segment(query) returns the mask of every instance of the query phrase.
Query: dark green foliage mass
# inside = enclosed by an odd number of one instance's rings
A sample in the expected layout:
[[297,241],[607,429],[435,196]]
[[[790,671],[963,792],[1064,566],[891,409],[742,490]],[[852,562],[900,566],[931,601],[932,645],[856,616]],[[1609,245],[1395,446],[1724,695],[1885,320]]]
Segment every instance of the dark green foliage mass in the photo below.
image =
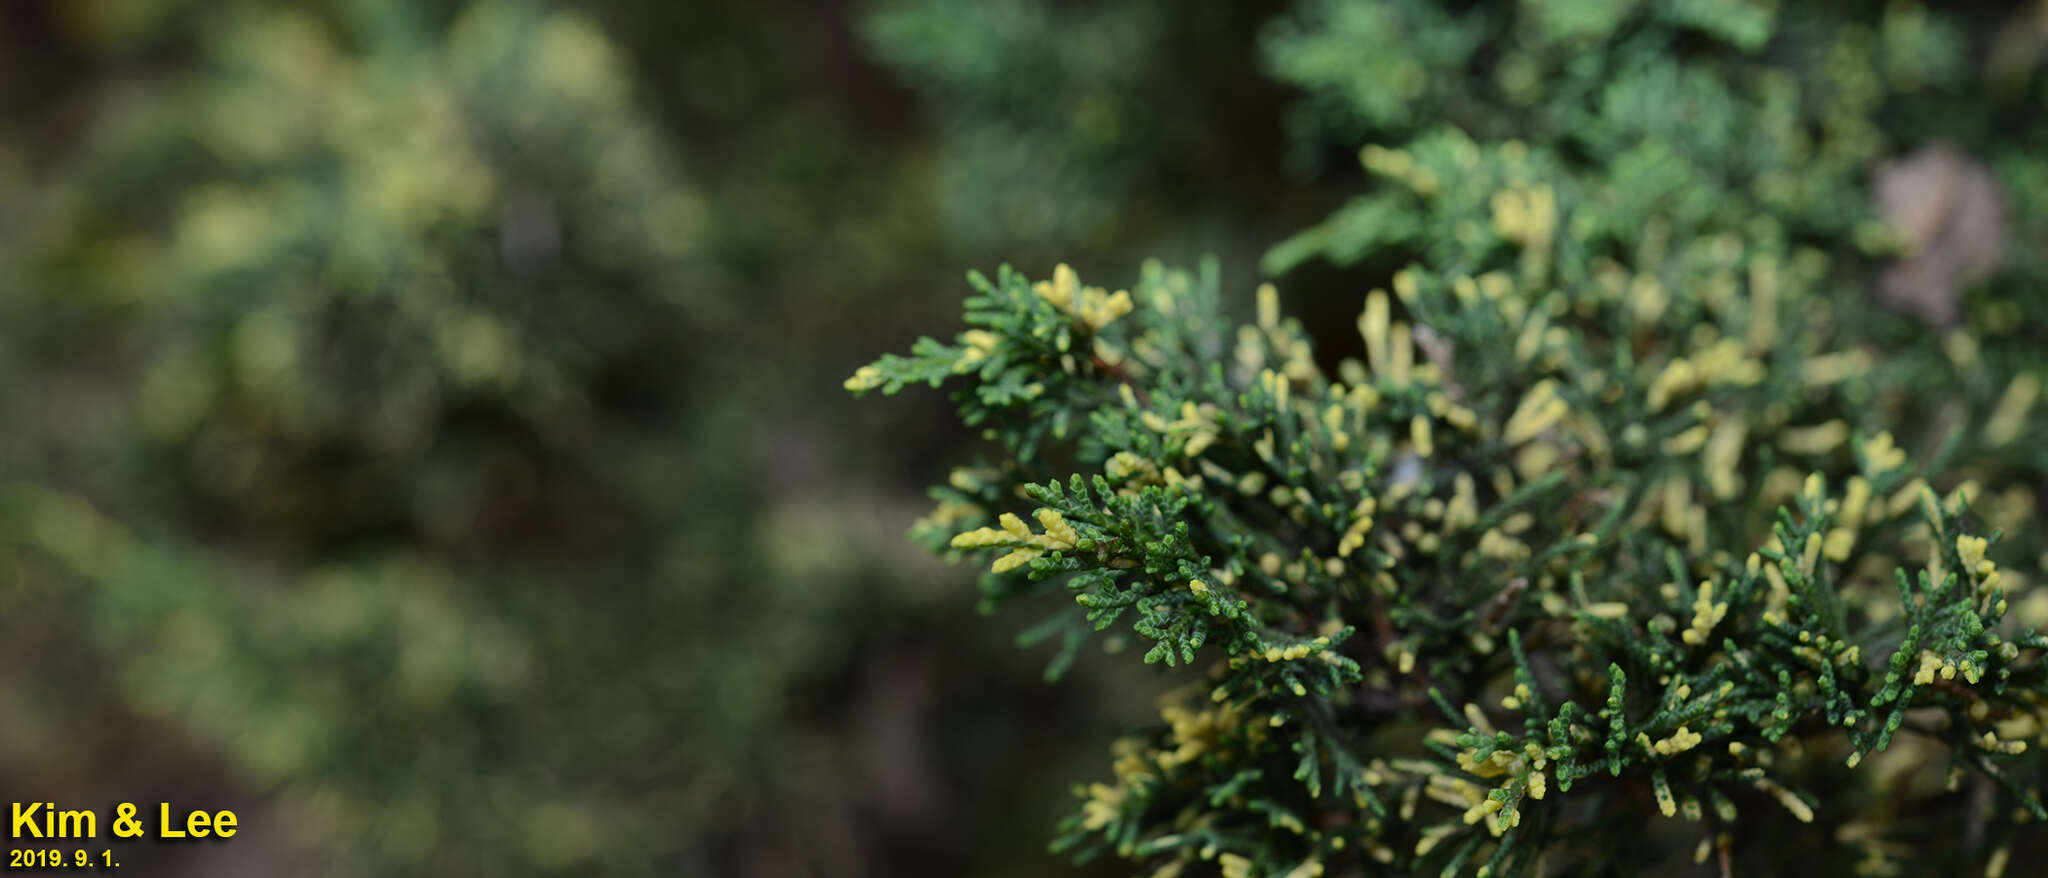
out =
[[1675,873],[1688,860],[1725,873],[1996,874],[2040,847],[2046,602],[2037,595],[2047,548],[2032,512],[2042,482],[2038,287],[2044,280],[2036,252],[2001,259],[1997,239],[2039,240],[2043,78],[2010,29],[2034,24],[1905,4],[1307,2],[1272,25],[1263,44],[1268,68],[1306,93],[1293,130],[1304,144],[1365,140],[1372,188],[1274,249],[1264,267],[1277,274],[1317,257],[1351,268],[1365,294],[1355,342],[1283,315],[1270,286],[1257,294],[1255,321],[1227,318],[1213,268],[1192,274],[1147,266],[1127,292],[1085,287],[1065,265],[1036,285],[1006,267],[993,281],[975,275],[969,328],[883,359],[847,381],[853,391],[953,385],[961,415],[998,449],[994,462],[957,470],[919,530],[942,550],[993,561],[982,588],[992,602],[1065,595],[1076,607],[1031,632],[1061,642],[1055,672],[1097,631],[1147,642],[1144,660],[1198,668],[1160,721],[1116,744],[1115,780],[1090,786],[1057,845],[1086,857],[1124,857],[1158,875]]

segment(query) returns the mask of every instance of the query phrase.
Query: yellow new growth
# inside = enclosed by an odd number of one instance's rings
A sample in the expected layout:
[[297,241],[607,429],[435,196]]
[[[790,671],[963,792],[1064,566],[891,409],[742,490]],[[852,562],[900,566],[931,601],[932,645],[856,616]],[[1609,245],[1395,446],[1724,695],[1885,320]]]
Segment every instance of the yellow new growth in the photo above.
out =
[[1493,228],[1503,237],[1531,247],[1546,247],[1554,234],[1556,223],[1556,205],[1554,192],[1546,184],[1532,187],[1511,187],[1495,192],[1490,201]]
[[1685,643],[1692,645],[1700,645],[1707,642],[1707,636],[1716,625],[1724,618],[1730,606],[1725,602],[1716,603],[1713,599],[1714,587],[1712,581],[1704,581],[1700,585],[1694,607],[1695,612],[1690,627],[1681,635]]
[[1739,339],[1725,338],[1713,344],[1693,357],[1695,368],[1699,379],[1703,385],[1726,383],[1742,386],[1754,385],[1763,379],[1765,370],[1763,363],[1746,355]]
[[1628,604],[1621,602],[1598,602],[1587,605],[1586,612],[1598,618],[1607,619],[1619,619],[1625,617],[1628,613]]
[[1431,422],[1426,416],[1418,415],[1411,419],[1410,427],[1412,443],[1416,454],[1421,457],[1426,458],[1433,455],[1433,435]]
[[1646,401],[1652,412],[1660,411],[1675,397],[1713,384],[1726,383],[1742,386],[1754,385],[1763,379],[1764,368],[1761,362],[1746,355],[1739,339],[1721,339],[1690,357],[1673,359],[1654,380],[1648,390]]
[[1985,558],[1988,542],[1986,538],[1978,536],[1963,535],[1957,537],[1956,546],[1965,571],[1977,584],[1980,592],[1988,593],[1999,582],[1999,575],[1995,563]]
[[[1317,857],[1310,857],[1284,875],[1283,878],[1318,878],[1325,873],[1325,867]],[[1341,835],[1337,839],[1341,841]]]
[[[1216,406],[1209,403],[1197,404],[1191,401],[1183,401],[1177,419],[1169,422],[1150,412],[1144,412],[1140,421],[1155,432],[1179,434],[1186,437],[1181,452],[1188,457],[1197,457],[1217,440],[1218,436],[1214,425],[1217,412]],[[1268,369],[1260,375],[1281,402],[1283,409],[1288,387],[1286,380]]]
[[1797,819],[1802,822],[1811,823],[1813,819],[1812,808],[1795,794],[1767,778],[1761,778],[1755,781],[1755,786],[1760,790],[1771,795]]
[[849,379],[843,383],[843,387],[849,391],[858,392],[870,390],[880,386],[884,381],[884,376],[878,368],[872,365],[861,366]]
[[1413,271],[1409,269],[1401,269],[1394,274],[1391,282],[1396,295],[1405,303],[1414,301],[1417,294],[1417,282]]
[[1839,353],[1812,357],[1806,360],[1802,368],[1802,376],[1807,384],[1814,386],[1824,386],[1840,382],[1848,378],[1861,375],[1870,368],[1869,357],[1860,351],[1849,351]]
[[1373,527],[1373,518],[1377,505],[1375,498],[1368,497],[1361,500],[1353,510],[1353,521],[1339,541],[1338,553],[1340,558],[1347,558],[1355,551],[1363,546],[1367,535]]
[[1070,549],[1077,545],[1080,538],[1076,531],[1067,523],[1058,511],[1048,508],[1041,508],[1034,514],[1041,526],[1046,532],[1044,536],[1036,538],[1041,544],[1053,549]]
[[1517,362],[1526,363],[1532,360],[1540,350],[1544,339],[1544,332],[1548,325],[1547,315],[1540,311],[1530,316],[1514,345],[1515,358]]
[[1532,695],[1531,691],[1526,684],[1518,683],[1512,694],[1503,697],[1500,703],[1503,708],[1509,710],[1519,710]]
[[1420,857],[1425,856],[1441,842],[1455,831],[1455,826],[1444,824],[1429,828],[1422,833],[1415,847],[1415,856]]
[[[1544,773],[1549,761],[1540,748],[1531,741],[1521,751],[1495,750],[1484,761],[1473,758],[1474,749],[1457,753],[1457,764],[1463,770],[1482,779],[1504,778],[1501,788],[1509,791],[1517,783],[1525,783],[1528,798],[1543,799],[1547,793],[1547,779]],[[1439,775],[1431,777],[1432,797],[1449,804],[1466,806],[1463,821],[1471,825],[1489,816],[1496,818],[1487,827],[1495,836],[1520,823],[1520,810],[1503,813],[1504,801],[1487,795],[1483,788],[1466,780]]]
[[1675,394],[1687,392],[1697,385],[1697,374],[1691,362],[1683,358],[1672,360],[1653,381],[1647,393],[1647,403],[1652,413],[1661,411]]
[[1161,477],[1157,466],[1144,457],[1128,451],[1120,451],[1105,463],[1105,473],[1110,479],[1119,480],[1135,477],[1139,482],[1154,483],[1161,481]]
[[1741,492],[1742,487],[1738,470],[1747,428],[1746,422],[1741,417],[1730,417],[1716,426],[1700,459],[1714,493],[1720,499],[1731,499]]
[[2002,741],[1996,732],[1987,730],[1977,742],[1982,749],[1992,752],[2008,755],[2017,755],[2025,752],[2027,745],[2024,740],[2018,740]]
[[1415,163],[1412,156],[1405,151],[1396,149],[1391,150],[1375,145],[1368,145],[1361,150],[1361,162],[1370,170],[1403,182],[1419,194],[1429,196],[1436,192],[1440,183],[1435,172],[1429,168]]
[[1331,437],[1332,444],[1335,450],[1341,453],[1349,447],[1350,437],[1348,433],[1342,429],[1344,424],[1346,411],[1342,405],[1332,404],[1325,408],[1323,415],[1323,422]]
[[1858,530],[1866,514],[1871,494],[1870,483],[1863,477],[1858,475],[1848,478],[1845,496],[1842,500],[1837,518],[1839,526],[1830,531],[1826,538],[1824,553],[1829,560],[1837,562],[1845,561],[1853,549]]
[[1268,647],[1261,656],[1268,662],[1296,661],[1329,647],[1329,638],[1319,637],[1311,641],[1295,644],[1284,648],[1276,647]]
[[1850,430],[1847,423],[1838,419],[1810,427],[1785,429],[1780,435],[1778,445],[1785,450],[1805,454],[1826,454],[1837,448],[1849,438]]
[[992,565],[991,571],[998,574],[1006,573],[1030,562],[1044,554],[1041,550],[1020,548],[997,559]]
[[1358,327],[1367,349],[1367,355],[1370,368],[1376,376],[1384,374],[1389,366],[1390,305],[1385,291],[1375,289],[1367,295],[1365,307],[1359,318]]
[[1710,432],[1707,425],[1701,424],[1690,428],[1665,440],[1661,447],[1665,454],[1673,456],[1683,456],[1691,454],[1706,445]]
[[2040,382],[2037,376],[2031,373],[2023,373],[2013,380],[2001,398],[1985,427],[1985,436],[1992,444],[2008,444],[2019,436],[2027,414],[2040,392]]
[[1477,415],[1473,410],[1453,403],[1443,392],[1432,392],[1426,398],[1431,413],[1441,418],[1459,430],[1468,433],[1473,432],[1477,425]]
[[957,535],[951,541],[951,547],[965,549],[1007,545],[1015,547],[1013,551],[997,559],[992,566],[992,571],[999,574],[1015,569],[1041,556],[1045,552],[1071,549],[1078,545],[1079,536],[1055,509],[1041,508],[1035,516],[1046,532],[1042,534],[1034,534],[1026,523],[1013,513],[1003,513],[998,519],[1001,529],[984,527]]
[[1042,281],[1034,285],[1034,292],[1061,311],[1079,318],[1093,330],[1098,330],[1133,310],[1133,301],[1126,290],[1110,294],[1098,287],[1082,287],[1075,272],[1063,262],[1056,267],[1052,281]]
[[1269,369],[1261,371],[1258,378],[1261,388],[1274,398],[1275,407],[1283,411],[1287,411],[1291,388],[1291,382],[1279,372]]
[[1569,411],[1569,405],[1556,394],[1555,382],[1548,379],[1539,382],[1527,392],[1505,426],[1504,439],[1510,445],[1518,445],[1533,438],[1554,424]]
[[1396,322],[1389,333],[1390,349],[1387,376],[1396,384],[1405,385],[1410,383],[1414,357],[1413,341],[1414,337],[1408,324]]
[[1132,310],[1133,304],[1127,290],[1105,295],[1104,291],[1098,288],[1091,287],[1084,290],[1082,304],[1079,310],[1079,315],[1093,330],[1099,330]]
[[1645,325],[1655,323],[1662,315],[1669,302],[1669,297],[1661,283],[1653,275],[1646,273],[1634,276],[1629,282],[1628,292],[1632,313],[1638,324]]
[[1114,787],[1101,783],[1095,783],[1089,786],[1090,799],[1083,806],[1083,827],[1091,831],[1098,830],[1106,826],[1119,815],[1121,807],[1127,795],[1127,790],[1121,786]]
[[1145,739],[1132,737],[1118,738],[1112,745],[1113,763],[1112,768],[1121,784],[1128,785],[1151,779],[1156,776],[1152,770],[1153,762],[1149,757],[1150,749]]
[[1052,281],[1039,281],[1034,287],[1035,292],[1042,298],[1059,309],[1071,313],[1075,295],[1080,285],[1076,273],[1067,265],[1063,263],[1056,266]]
[[[1667,781],[1662,776],[1653,776],[1653,793],[1658,805],[1660,813],[1667,818],[1675,816],[1677,812],[1677,807]],[[1649,744],[1647,735],[1639,734],[1637,740],[1647,748]]]
[[1462,471],[1456,473],[1453,480],[1454,490],[1452,499],[1444,508],[1443,523],[1446,530],[1462,529],[1476,522],[1477,518],[1477,502],[1475,481],[1469,473]]
[[1161,715],[1170,727],[1170,740],[1176,749],[1155,753],[1154,760],[1159,767],[1167,769],[1189,762],[1212,750],[1224,735],[1241,726],[1243,718],[1239,709],[1228,704],[1196,711],[1176,703],[1169,703],[1161,707]]
[[1675,755],[1693,749],[1703,740],[1703,736],[1690,730],[1687,726],[1681,725],[1668,737],[1657,741],[1650,747],[1654,753],[1661,756]]
[[998,336],[986,330],[975,329],[964,332],[962,338],[966,346],[961,358],[955,365],[955,372],[964,372],[993,353],[1000,340]]
[[1913,681],[1915,685],[1932,685],[1938,677],[1943,680],[1952,680],[1960,673],[1968,683],[1975,685],[1981,678],[1983,669],[1968,660],[1961,661],[1945,658],[1929,650],[1922,650],[1919,656],[1920,662]]
[[1482,534],[1477,548],[1481,555],[1492,559],[1508,561],[1519,561],[1528,557],[1530,553],[1528,546],[1520,540],[1507,536],[1498,528],[1488,530]]
[[1889,431],[1881,431],[1863,445],[1865,455],[1873,472],[1878,473],[1886,472],[1904,464],[1906,456],[1904,450],[1895,447],[1893,437]]

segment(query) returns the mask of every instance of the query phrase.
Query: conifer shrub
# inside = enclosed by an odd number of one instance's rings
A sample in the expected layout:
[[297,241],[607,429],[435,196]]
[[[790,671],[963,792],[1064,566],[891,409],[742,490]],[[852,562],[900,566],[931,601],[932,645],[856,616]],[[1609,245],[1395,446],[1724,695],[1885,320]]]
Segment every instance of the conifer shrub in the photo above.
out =
[[[775,223],[758,193],[790,166],[763,159],[708,184],[699,154],[658,125],[647,78],[592,13],[527,2],[340,0],[289,4],[154,2],[90,5],[147,19],[133,37],[176,44],[118,48],[78,70],[93,98],[32,118],[37,139],[0,136],[0,470],[0,714],[7,716],[0,784],[48,800],[168,792],[173,799],[261,798],[245,838],[296,858],[292,874],[631,874],[726,873],[783,845],[750,830],[801,813],[820,833],[844,838],[873,824],[846,801],[867,793],[858,743],[815,732],[866,693],[813,695],[845,671],[863,633],[837,623],[852,605],[908,627],[921,597],[888,588],[910,548],[821,497],[830,480],[787,464],[806,449],[760,450],[837,365],[802,359],[720,370],[767,345],[766,315],[787,311],[788,276],[752,270],[746,300],[732,294],[745,263],[708,219],[716,203],[746,204],[751,223]],[[911,250],[885,217],[866,227],[863,248]],[[853,245],[783,223],[775,235],[846,253]],[[863,199],[864,217],[888,213],[887,202]],[[806,331],[776,321],[776,342]]]
[[[91,389],[65,401],[20,376],[18,479],[0,493],[0,539],[23,559],[7,604],[75,636],[39,656],[85,655],[124,712],[168,728],[274,802],[274,843],[373,873],[473,867],[505,874],[572,870],[620,843],[651,859],[672,820],[694,821],[729,782],[687,759],[653,771],[627,757],[676,742],[727,754],[775,708],[767,699],[724,698],[723,722],[658,733],[635,667],[672,680],[706,642],[675,638],[649,607],[687,606],[696,590],[645,557],[669,550],[645,532],[686,529],[667,505],[622,487],[672,469],[659,455],[672,436],[645,414],[672,405],[659,398],[622,399],[616,386],[648,359],[672,361],[706,311],[716,277],[702,245],[700,197],[638,106],[619,51],[586,15],[525,4],[468,3],[447,14],[423,6],[345,0],[296,8],[210,7],[191,59],[127,86],[128,104],[97,114],[35,213],[22,286],[7,296],[58,384]],[[30,722],[100,734],[131,750],[143,721],[101,724],[67,699],[35,703]],[[106,428],[87,438],[42,425],[33,413],[82,411]],[[727,673],[777,692],[781,667],[727,663]],[[562,582],[636,582],[636,590],[559,587]],[[609,716],[609,735],[588,734],[582,717]],[[605,617],[591,612],[616,600],[637,608]],[[606,553],[626,575],[587,562]]]
[[[1978,239],[2038,238],[2040,160],[2016,146],[2044,92],[2033,66],[1974,68],[1964,47],[1997,39],[1997,24],[1895,4],[1870,28],[1845,8],[1757,4],[1434,4],[1311,2],[1267,33],[1271,68],[1309,91],[1297,129],[1384,140],[1359,152],[1374,188],[1267,255],[1269,274],[1320,256],[1349,269],[1365,291],[1355,327],[1303,326],[1263,284],[1242,324],[1214,263],[1187,272],[1148,262],[1125,290],[1087,285],[1064,264],[1039,281],[1010,268],[971,277],[963,332],[863,366],[845,384],[856,393],[949,385],[963,423],[982,430],[990,455],[953,471],[912,535],[935,551],[985,564],[984,603],[1065,604],[1020,639],[1058,644],[1048,676],[1059,677],[1095,637],[1180,674],[1155,723],[1115,742],[1109,776],[1085,786],[1054,847],[1084,859],[1114,855],[1153,875],[1792,873],[2001,874],[2039,845],[2048,606],[2036,583],[2048,561],[2032,514],[2041,482],[2038,254],[2016,252],[1886,297],[1887,275],[1950,246],[1882,199],[1884,176],[1929,166],[1928,152],[1882,164],[1942,135],[1988,160],[1989,202],[1970,206],[1960,169],[1915,206],[1948,218],[1988,210]],[[1472,58],[1493,58],[1490,83],[1459,80]]]
[[1282,133],[1260,123],[1275,86],[1256,75],[1257,58],[1247,43],[1268,12],[1253,6],[1136,0],[1083,4],[1022,0],[958,3],[945,0],[881,0],[867,13],[860,32],[873,57],[923,98],[919,107],[935,126],[932,192],[949,236],[980,253],[997,249],[1013,259],[1074,248],[1179,248],[1192,238],[1211,248],[1264,244],[1262,239],[1240,234],[1246,203],[1264,203],[1280,192],[1268,154]]

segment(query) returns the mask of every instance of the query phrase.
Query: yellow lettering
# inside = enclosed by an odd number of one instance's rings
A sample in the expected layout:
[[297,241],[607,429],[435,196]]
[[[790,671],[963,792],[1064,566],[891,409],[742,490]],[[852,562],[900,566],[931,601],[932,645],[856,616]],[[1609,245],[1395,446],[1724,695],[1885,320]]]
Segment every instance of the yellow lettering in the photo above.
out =
[[231,811],[208,812],[200,809],[187,813],[181,824],[173,821],[169,803],[159,803],[159,838],[205,838],[211,836],[219,838],[228,838],[235,835],[238,827],[238,817]]
[[35,824],[35,815],[43,807],[42,803],[31,803],[25,812],[21,803],[12,803],[12,837],[19,838],[40,838],[44,837]]
[[89,811],[79,810],[59,810],[50,803],[11,803],[11,836],[15,838],[96,838],[97,830],[96,816]]
[[96,837],[96,817],[92,812],[83,810],[57,811],[53,809],[54,825],[54,837],[63,838],[89,838]]

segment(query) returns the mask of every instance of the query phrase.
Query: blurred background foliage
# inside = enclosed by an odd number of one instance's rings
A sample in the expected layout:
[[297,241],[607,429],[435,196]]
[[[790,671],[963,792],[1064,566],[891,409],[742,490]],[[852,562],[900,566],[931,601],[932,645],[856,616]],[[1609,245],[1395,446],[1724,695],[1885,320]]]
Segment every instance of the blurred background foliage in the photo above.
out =
[[[1229,290],[1284,271],[1291,309],[1347,327],[1359,293],[1443,237],[1357,148],[1456,129],[1481,140],[1518,138],[1571,173],[1611,175],[1643,201],[1608,206],[1617,229],[1654,213],[1710,227],[1733,201],[1762,204],[1792,235],[1873,263],[1887,245],[1867,191],[1872,165],[1935,139],[1951,140],[1993,169],[2017,235],[2046,230],[2038,5],[1777,4],[1739,0],[1458,3],[1345,0],[1216,4],[1019,0],[850,2],[34,0],[0,8],[0,723],[0,786],[58,803],[183,798],[244,811],[245,833],[233,844],[136,852],[168,874],[454,874],[1031,875],[1059,868],[1043,848],[1066,794],[1046,780],[1091,775],[1102,740],[1148,711],[1158,681],[1103,662],[1054,689],[1039,682],[1043,654],[1011,649],[1024,618],[973,616],[973,590],[904,540],[936,451],[966,442],[932,394],[856,407],[838,386],[855,363],[952,323],[963,269],[1013,261],[1035,276],[1067,258],[1086,276],[1128,276],[1146,255],[1184,264],[1218,253]],[[1981,356],[2028,364],[2048,254],[2014,246],[2010,267],[1954,318],[1992,331]],[[1994,401],[2006,384],[1971,379],[1938,335],[1885,315],[1892,337],[1927,354],[1904,378]],[[2005,473],[2038,482],[2048,462],[2028,460]]]
[[[864,58],[850,7],[774,4],[266,3],[109,2],[11,5],[0,19],[6,110],[0,136],[0,398],[4,583],[0,603],[0,785],[55,801],[165,796],[251,809],[235,845],[134,852],[167,873],[500,874],[1032,874],[1049,861],[1033,825],[1049,827],[1064,791],[1029,782],[1081,732],[1114,727],[1087,690],[1046,690],[1032,659],[1009,649],[1010,619],[973,623],[972,602],[904,540],[925,450],[954,441],[938,406],[859,414],[837,387],[849,362],[947,311],[968,253],[938,214],[930,136],[906,92]],[[1038,730],[1009,723],[1018,714],[1054,718]]]

